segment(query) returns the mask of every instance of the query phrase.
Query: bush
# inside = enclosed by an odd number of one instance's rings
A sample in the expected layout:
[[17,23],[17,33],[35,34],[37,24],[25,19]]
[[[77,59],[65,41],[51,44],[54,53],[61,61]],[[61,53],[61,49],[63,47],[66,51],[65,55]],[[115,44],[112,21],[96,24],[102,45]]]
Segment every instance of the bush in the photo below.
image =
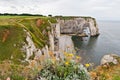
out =
[[[51,59],[47,60],[42,70],[39,72],[38,77],[45,78],[45,80],[89,80],[90,78],[87,71],[83,66],[84,65],[80,64],[77,60],[76,62],[77,59],[74,60],[73,57],[76,58],[72,55],[74,54],[70,54],[66,56],[64,60],[58,61],[54,59]],[[42,80],[41,78],[40,80]]]

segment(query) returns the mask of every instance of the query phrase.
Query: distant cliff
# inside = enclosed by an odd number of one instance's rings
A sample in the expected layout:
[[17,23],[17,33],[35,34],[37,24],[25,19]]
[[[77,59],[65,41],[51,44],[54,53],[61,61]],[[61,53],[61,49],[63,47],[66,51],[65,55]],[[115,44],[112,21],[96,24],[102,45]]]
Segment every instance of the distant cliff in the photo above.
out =
[[90,17],[58,17],[57,19],[57,23],[52,24],[50,23],[51,24],[51,28],[52,30],[50,34],[50,38],[49,36],[50,41],[51,45],[50,43],[51,49],[53,51],[58,53],[56,54],[61,53],[60,55],[62,56],[62,52],[61,51],[72,53],[74,50],[74,46],[73,42],[71,38],[73,36],[79,36],[83,37],[88,36],[95,37],[99,35],[99,31],[96,20],[94,18]]
[[90,17],[86,18],[78,17],[79,18],[75,18],[67,20],[58,20],[58,21],[60,24],[60,30],[61,34],[77,34],[75,35],[80,34],[86,34],[87,35],[86,29],[87,30],[88,29],[89,34],[90,32],[90,36],[94,36],[99,35],[99,31],[96,20],[95,19]]

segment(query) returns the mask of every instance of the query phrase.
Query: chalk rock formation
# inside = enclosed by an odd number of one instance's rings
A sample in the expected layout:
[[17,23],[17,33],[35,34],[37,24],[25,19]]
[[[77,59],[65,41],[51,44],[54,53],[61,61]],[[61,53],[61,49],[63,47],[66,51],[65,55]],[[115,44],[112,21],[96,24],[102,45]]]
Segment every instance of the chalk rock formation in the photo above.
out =
[[30,34],[28,34],[30,33],[26,31],[27,34],[26,41],[24,48],[27,55],[26,59],[27,61],[30,57],[31,56],[34,54],[39,57],[43,52],[46,54],[48,54],[48,50],[53,52],[57,52],[62,53],[59,51],[66,51],[64,52],[68,51],[67,52],[69,51],[71,53],[74,49],[74,45],[71,38],[72,35],[79,35],[77,36],[84,34],[86,34],[82,36],[84,36],[88,35],[87,33],[91,34],[89,35],[91,36],[95,36],[99,35],[99,30],[97,26],[97,24],[94,18],[87,18],[77,17],[79,18],[74,18],[66,20],[62,20],[64,19],[60,20],[58,18],[57,23],[52,23],[49,21],[48,21],[50,24],[51,31],[48,32],[49,38],[49,45],[50,43],[49,49],[47,45],[42,49],[40,49],[36,48],[36,47],[33,42]]
[[23,47],[24,52],[25,50],[26,55],[26,59],[24,60],[29,61],[29,58],[34,54],[36,58],[38,58],[42,55],[40,54],[46,54],[46,57],[49,57],[48,52],[48,48],[47,44],[44,48],[40,49],[36,47],[31,37],[30,33],[25,30],[24,30],[26,33],[27,37],[26,38],[26,42]]
[[60,30],[61,34],[81,34],[86,33],[87,27],[89,29],[90,35],[91,36],[95,36],[99,35],[99,30],[96,22],[94,18],[73,18],[75,19],[66,20],[62,20],[58,21],[60,24]]
[[117,57],[119,56],[115,54],[107,54],[109,55],[104,55],[101,60],[101,64],[104,64],[112,62],[113,64],[117,64],[118,62],[116,58]]
[[74,45],[72,40],[71,37],[71,36],[66,35],[62,35],[59,39],[59,49],[66,52],[72,53],[74,49]]

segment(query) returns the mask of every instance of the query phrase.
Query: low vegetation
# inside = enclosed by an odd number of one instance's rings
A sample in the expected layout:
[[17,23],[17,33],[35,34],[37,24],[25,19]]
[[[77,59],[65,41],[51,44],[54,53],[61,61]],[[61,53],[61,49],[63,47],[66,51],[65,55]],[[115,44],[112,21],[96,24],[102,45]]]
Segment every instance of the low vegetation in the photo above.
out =
[[1,62],[0,65],[0,80],[7,80],[5,79],[10,78],[10,80],[33,80],[34,76],[37,75],[37,74],[39,70],[39,68],[35,68],[33,65],[31,68],[31,65],[28,65],[27,61],[25,66],[25,63],[24,65],[20,64],[19,65],[12,62],[13,61],[7,60],[5,60]]
[[39,73],[37,78],[39,78],[47,80],[89,80],[90,78],[90,77],[87,71],[80,62],[80,57],[78,56],[76,56],[70,53],[64,53],[65,58],[62,60],[56,60],[54,56],[52,59],[47,60],[46,64],[44,64],[44,66]]
[[25,61],[23,66],[23,64],[16,64],[9,60],[5,60],[1,62],[0,63],[0,75],[1,73],[0,78],[2,80],[6,80],[4,79],[10,78],[12,80],[38,80],[36,79],[45,80],[43,79],[48,80],[73,80],[71,79],[80,80],[89,80],[90,78],[90,77],[85,67],[81,64],[80,63],[81,57],[74,55],[71,53],[66,53],[65,51],[64,56],[65,56],[62,60],[61,58],[57,59],[56,58],[52,52],[49,52],[50,56],[50,58],[49,59],[45,59],[45,55],[40,55],[42,56],[38,59],[36,59],[34,58],[29,64],[26,62]]
[[25,58],[23,53],[21,52],[20,48],[21,48],[23,44],[22,44],[24,40],[25,42],[25,33],[24,33],[22,28],[17,27],[9,25],[4,25],[6,26],[0,26],[0,60],[3,60],[8,59],[12,60],[17,63],[21,62],[18,60],[23,60]]
[[120,80],[120,58],[118,58],[119,62],[117,65],[116,65],[112,63],[102,65],[97,67],[97,68],[90,72],[92,79],[93,80]]

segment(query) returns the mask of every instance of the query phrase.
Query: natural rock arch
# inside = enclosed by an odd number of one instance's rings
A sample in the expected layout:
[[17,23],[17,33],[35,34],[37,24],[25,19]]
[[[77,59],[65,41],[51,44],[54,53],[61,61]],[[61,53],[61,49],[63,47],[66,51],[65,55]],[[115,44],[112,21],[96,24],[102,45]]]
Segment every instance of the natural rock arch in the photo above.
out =
[[61,20],[59,21],[60,25],[60,33],[63,34],[69,34],[70,36],[70,34],[74,35],[78,34],[76,35],[80,34],[79,35],[84,33],[85,30],[88,30],[90,32],[90,36],[98,36],[99,34],[99,30],[95,20],[94,20],[90,18],[89,17],[86,21],[84,18],[75,18],[77,19],[67,20]]

